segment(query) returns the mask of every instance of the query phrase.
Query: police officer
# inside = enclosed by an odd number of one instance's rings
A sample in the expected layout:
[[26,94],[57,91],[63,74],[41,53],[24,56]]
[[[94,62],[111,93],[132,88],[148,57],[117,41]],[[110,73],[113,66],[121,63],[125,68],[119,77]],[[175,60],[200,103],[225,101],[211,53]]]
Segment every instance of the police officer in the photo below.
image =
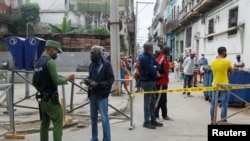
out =
[[53,141],[60,141],[62,140],[63,118],[63,110],[59,102],[59,99],[57,89],[57,85],[61,85],[69,83],[67,82],[74,79],[74,75],[73,74],[69,75],[65,78],[58,75],[56,68],[56,64],[54,60],[57,58],[57,53],[62,53],[63,51],[61,50],[59,42],[58,42],[51,40],[47,40],[45,46],[45,51],[34,67],[34,73],[32,82],[35,87],[38,91],[40,95],[41,96],[37,96],[37,100],[41,98],[41,100],[38,100],[39,104],[41,117],[40,136],[40,141],[48,141],[49,138],[48,135],[51,120],[53,124]]

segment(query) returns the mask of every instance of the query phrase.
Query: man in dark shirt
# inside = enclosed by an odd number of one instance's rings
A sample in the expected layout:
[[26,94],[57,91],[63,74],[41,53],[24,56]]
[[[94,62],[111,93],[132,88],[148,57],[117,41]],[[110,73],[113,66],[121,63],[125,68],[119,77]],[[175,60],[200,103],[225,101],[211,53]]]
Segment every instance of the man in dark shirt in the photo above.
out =
[[91,49],[90,55],[92,63],[90,64],[89,69],[89,75],[87,79],[86,78],[85,83],[88,87],[88,96],[90,103],[90,113],[92,130],[92,134],[91,141],[98,141],[98,129],[97,125],[98,121],[98,111],[100,112],[103,130],[103,137],[102,141],[111,141],[110,125],[109,121],[108,112],[108,99],[112,85],[114,81],[114,76],[112,67],[109,61],[103,58],[102,55],[102,47],[100,46],[93,46]]
[[[148,42],[146,42],[143,47],[144,47],[144,53],[141,55],[140,60],[139,69],[140,67],[140,74],[141,86],[145,92],[149,91],[153,91],[156,90],[156,82],[157,78],[159,75],[158,71],[160,68],[160,64],[156,62],[155,58],[152,55],[153,50],[153,46],[152,43]],[[154,110],[154,107],[156,102],[155,93],[149,94],[148,93],[144,95],[144,120],[143,127],[151,129],[155,129],[157,125],[159,127],[163,126],[163,124],[156,121]]]

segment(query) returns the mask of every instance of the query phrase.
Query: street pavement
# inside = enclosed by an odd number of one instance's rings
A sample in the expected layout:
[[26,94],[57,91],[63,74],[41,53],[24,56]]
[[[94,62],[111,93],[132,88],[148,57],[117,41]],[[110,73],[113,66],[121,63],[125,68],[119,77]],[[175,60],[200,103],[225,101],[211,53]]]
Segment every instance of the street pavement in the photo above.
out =
[[[113,141],[139,141],[143,140],[148,141],[154,140],[159,141],[167,140],[172,141],[207,141],[207,134],[208,124],[210,124],[210,120],[209,113],[210,103],[204,99],[204,95],[202,91],[193,93],[194,97],[185,97],[180,93],[168,93],[168,114],[174,121],[166,120],[158,120],[164,124],[164,127],[158,127],[155,129],[147,129],[143,127],[143,94],[139,93],[136,93],[132,101],[133,103],[133,115],[132,118],[128,109],[124,112],[134,120],[110,118],[111,128],[111,135]],[[84,127],[75,125],[64,129],[63,134],[63,141],[70,141],[89,140],[91,136],[91,127],[88,123],[84,125],[89,125]],[[109,100],[109,104],[123,111],[128,106],[129,110],[129,98],[126,94],[121,96],[110,96]],[[228,121],[229,123],[244,124],[250,124],[249,116],[250,114],[250,110],[247,110],[229,118]],[[31,120],[38,120],[38,114],[21,116],[23,112],[29,113],[31,111],[21,110],[17,107],[15,114],[20,116],[15,116],[15,120],[19,122],[23,122]],[[28,133],[19,131],[25,137],[24,141],[39,141],[39,133]],[[182,80],[181,82],[173,82],[173,73],[170,73],[170,78],[169,89],[176,88],[181,88],[183,84]],[[77,93],[75,99],[74,104],[79,105],[87,101],[86,95]],[[233,107],[229,107],[228,115],[232,114],[241,110],[242,108]],[[67,101],[69,100],[70,90],[70,85],[65,88],[67,97]],[[99,140],[102,140],[102,127],[100,122],[99,127]],[[87,107],[82,107],[79,113],[89,113]],[[0,141],[18,141],[15,139],[5,139],[2,137]],[[3,122],[9,119],[3,115],[2,115],[0,121]],[[27,104],[33,103],[34,105],[37,103],[31,102],[35,100],[31,98]],[[111,108],[109,109],[110,114],[114,114],[114,110]],[[50,132],[50,141],[54,140],[53,139],[52,132]],[[123,116],[118,114],[114,115],[118,118]],[[84,117],[79,116],[77,119],[82,120]],[[84,121],[89,123],[89,119]],[[15,97],[16,101],[20,98]],[[134,126],[131,126],[131,122],[133,123]],[[198,84],[198,86],[202,86],[202,84]],[[25,92],[19,92],[23,94]],[[74,90],[79,92],[77,89]],[[28,127],[24,127],[27,129]]]

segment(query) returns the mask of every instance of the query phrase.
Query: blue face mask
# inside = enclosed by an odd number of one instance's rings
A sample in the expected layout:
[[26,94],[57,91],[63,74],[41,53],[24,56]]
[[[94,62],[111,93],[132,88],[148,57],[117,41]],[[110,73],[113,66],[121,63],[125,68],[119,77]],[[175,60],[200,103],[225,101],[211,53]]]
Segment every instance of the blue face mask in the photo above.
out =
[[190,56],[191,60],[192,59],[196,56]]

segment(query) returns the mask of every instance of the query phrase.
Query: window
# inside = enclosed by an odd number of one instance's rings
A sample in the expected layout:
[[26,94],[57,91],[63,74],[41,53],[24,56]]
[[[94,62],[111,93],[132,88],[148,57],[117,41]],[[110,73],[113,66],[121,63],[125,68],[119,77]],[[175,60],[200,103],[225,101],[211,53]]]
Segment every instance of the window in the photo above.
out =
[[[234,8],[229,11],[229,17],[228,28],[234,27],[237,26],[238,14],[238,7]],[[237,34],[237,29],[233,29],[233,30],[228,31],[228,35],[232,35]]]
[[174,9],[173,17],[174,15],[174,21],[176,21],[177,20],[176,15],[176,8],[175,5],[173,9]]
[[[210,19],[209,21],[208,30],[208,34],[210,34],[214,33],[214,19]],[[208,40],[213,40],[213,36],[209,36],[211,37],[208,37]]]
[[172,18],[172,21],[174,21],[174,16],[173,15],[174,11],[173,10],[175,9],[172,9],[172,14],[171,12],[172,16],[171,14]]
[[191,47],[191,42],[192,32],[192,28],[191,27],[187,29],[186,32],[186,47]]

